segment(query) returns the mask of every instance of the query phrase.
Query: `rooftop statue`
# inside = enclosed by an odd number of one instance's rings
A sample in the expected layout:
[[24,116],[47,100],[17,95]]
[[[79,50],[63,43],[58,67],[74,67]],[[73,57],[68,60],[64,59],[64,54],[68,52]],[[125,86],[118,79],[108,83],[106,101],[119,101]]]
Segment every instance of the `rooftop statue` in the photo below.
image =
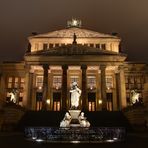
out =
[[73,82],[72,85],[72,87],[70,91],[71,95],[71,109],[77,109],[79,106],[79,99],[81,95],[81,91],[78,87],[78,86],[77,82]]

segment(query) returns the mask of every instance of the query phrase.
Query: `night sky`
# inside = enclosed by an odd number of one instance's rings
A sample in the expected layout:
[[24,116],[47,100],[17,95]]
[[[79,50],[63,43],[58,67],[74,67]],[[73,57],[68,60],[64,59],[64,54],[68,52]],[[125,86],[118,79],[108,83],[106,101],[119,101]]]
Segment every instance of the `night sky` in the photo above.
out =
[[16,61],[23,60],[23,56],[27,47],[28,42],[27,37],[31,35],[32,32],[44,33],[59,29],[65,29],[67,20],[71,20],[73,18],[81,19],[83,28],[90,29],[98,32],[107,33],[117,32],[122,39],[122,48],[124,52],[128,54],[128,59],[132,61],[144,61],[148,63],[148,0],[0,0],[0,61]]

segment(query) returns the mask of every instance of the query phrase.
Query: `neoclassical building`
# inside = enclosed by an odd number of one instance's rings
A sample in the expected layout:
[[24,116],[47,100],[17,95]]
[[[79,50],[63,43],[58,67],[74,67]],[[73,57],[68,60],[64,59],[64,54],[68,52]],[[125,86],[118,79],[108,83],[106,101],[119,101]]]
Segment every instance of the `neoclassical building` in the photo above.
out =
[[71,108],[70,103],[70,91],[72,82],[77,82],[79,87],[82,91],[81,97],[79,103],[79,109],[94,111],[107,110],[111,111],[115,110],[119,110],[132,104],[131,98],[132,96],[132,90],[139,94],[139,100],[140,100],[147,104],[148,100],[148,65],[144,63],[126,61],[127,55],[120,50],[120,46],[121,38],[114,34],[105,34],[82,28],[81,25],[81,21],[73,19],[72,21],[68,21],[68,25],[67,28],[42,34],[34,34],[28,38],[29,42],[28,48],[24,56],[24,61],[18,62],[3,62],[0,66],[0,100],[1,108],[4,102],[9,102],[11,98],[11,92],[14,92],[17,99],[17,104],[21,105],[28,109],[35,110],[48,109],[46,110],[56,111],[67,110]]

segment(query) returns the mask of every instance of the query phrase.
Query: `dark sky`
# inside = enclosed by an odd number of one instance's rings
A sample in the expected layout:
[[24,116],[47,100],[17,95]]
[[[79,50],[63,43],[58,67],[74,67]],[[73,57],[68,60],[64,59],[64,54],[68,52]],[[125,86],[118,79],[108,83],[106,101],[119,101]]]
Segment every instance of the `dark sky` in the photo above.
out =
[[5,60],[12,60],[10,61],[18,60],[22,60],[28,43],[27,38],[33,32],[44,33],[58,29],[62,29],[66,27],[66,22],[72,18],[77,18],[82,20],[83,28],[87,28],[96,31],[104,33],[108,33],[117,32],[122,39],[123,46],[123,50],[128,54],[128,58],[133,61],[144,61],[148,62],[148,0],[0,0],[0,61]]

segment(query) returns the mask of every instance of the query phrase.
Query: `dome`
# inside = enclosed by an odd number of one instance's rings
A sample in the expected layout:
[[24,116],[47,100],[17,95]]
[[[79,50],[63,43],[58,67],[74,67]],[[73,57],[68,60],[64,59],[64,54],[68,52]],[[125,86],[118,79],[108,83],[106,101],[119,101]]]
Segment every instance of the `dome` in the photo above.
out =
[[60,30],[50,32],[43,34],[36,35],[31,37],[32,38],[73,38],[74,32],[78,38],[117,38],[119,37],[107,34],[96,32],[91,30],[85,29],[75,27],[72,27],[68,28]]

